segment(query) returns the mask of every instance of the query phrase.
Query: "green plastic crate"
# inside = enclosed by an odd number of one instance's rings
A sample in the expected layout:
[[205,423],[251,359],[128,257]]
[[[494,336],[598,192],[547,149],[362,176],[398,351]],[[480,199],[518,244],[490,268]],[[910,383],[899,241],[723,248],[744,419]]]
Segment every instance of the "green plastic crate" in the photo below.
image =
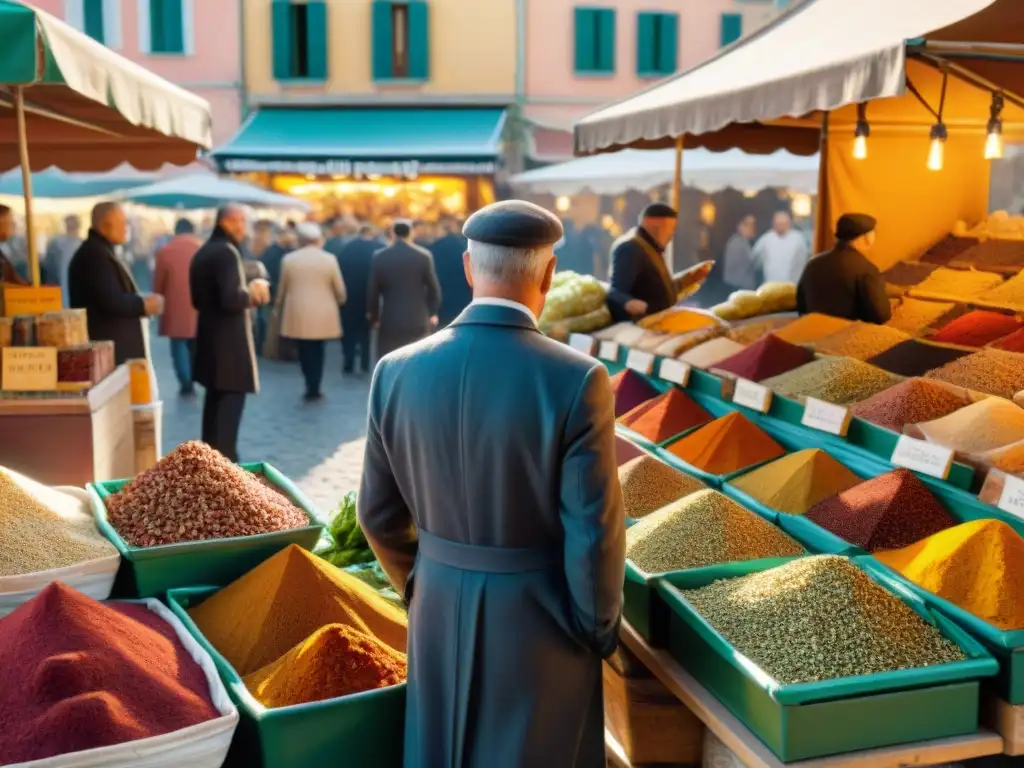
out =
[[171,588],[200,585],[224,586],[292,543],[312,551],[324,532],[325,526],[315,506],[294,484],[269,464],[260,462],[239,465],[244,469],[264,476],[309,517],[310,526],[272,533],[222,539],[212,539],[142,548],[131,547],[108,522],[105,499],[131,481],[126,479],[87,484],[97,527],[120,552],[122,561],[115,583],[113,596],[132,598],[161,597]]
[[338,765],[369,766],[376,768],[402,768],[406,684],[364,692],[340,698],[272,709],[265,708],[252,696],[233,667],[206,639],[186,611],[216,592],[216,587],[192,587],[171,590],[167,596],[169,607],[182,621],[188,631],[211,655],[231,698],[239,708],[240,720],[226,764],[248,768],[301,768]]
[[732,647],[687,601],[678,590],[698,588],[720,578],[733,578],[760,570],[755,564],[731,564],[697,574],[684,572],[659,578],[657,589],[670,610],[668,653],[726,706],[781,760],[787,762],[892,745],[971,734],[978,730],[981,679],[997,674],[998,664],[976,640],[900,585],[889,582],[882,584],[964,649],[969,658],[962,662],[819,682],[781,686]]
[[911,590],[930,606],[952,620],[978,640],[999,662],[999,673],[992,682],[999,697],[1013,705],[1024,704],[1024,630],[1003,631],[945,599],[915,584],[871,555],[857,558],[858,565],[881,582],[887,581],[896,582]]

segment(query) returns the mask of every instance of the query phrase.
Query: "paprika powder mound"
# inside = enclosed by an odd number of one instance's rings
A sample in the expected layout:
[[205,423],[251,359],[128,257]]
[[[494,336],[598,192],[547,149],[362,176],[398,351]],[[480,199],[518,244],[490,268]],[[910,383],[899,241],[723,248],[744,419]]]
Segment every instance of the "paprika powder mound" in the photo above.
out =
[[859,477],[827,453],[819,449],[806,449],[783,457],[734,479],[731,484],[773,510],[800,516],[820,501],[853,487],[862,481]]
[[991,518],[961,524],[940,532],[902,549],[876,553],[876,558],[919,586],[945,599],[1004,631],[1024,629],[1024,539],[1007,523]]
[[980,347],[1007,336],[1021,328],[1022,324],[1014,316],[992,311],[976,310],[965,314],[942,327],[930,337],[930,341],[973,347]]
[[406,656],[378,640],[347,625],[330,624],[320,629],[275,661],[243,678],[243,682],[256,699],[265,707],[275,708],[331,699],[398,684],[406,680],[407,668]]
[[205,637],[243,677],[278,659],[327,624],[342,624],[374,637],[402,653],[406,651],[407,620],[404,614],[366,584],[294,544],[275,555],[190,610],[189,614]]
[[660,392],[647,379],[630,369],[625,369],[611,377],[611,385],[615,400],[615,416],[619,417],[627,413],[639,405],[657,396]]
[[679,389],[672,389],[625,414],[619,421],[652,442],[659,443],[694,427],[709,423],[714,418],[691,398]]
[[773,334],[769,334],[738,353],[715,364],[714,368],[754,382],[782,374],[809,362],[815,357],[813,351],[805,347],[789,343]]
[[179,640],[173,628],[142,604],[100,603],[56,581],[0,621],[0,668],[5,682],[0,687],[0,765],[25,762],[157,736],[220,717],[211,700],[207,677]]
[[668,446],[668,451],[692,466],[714,475],[725,475],[784,455],[786,450],[739,412],[732,412],[716,420]]

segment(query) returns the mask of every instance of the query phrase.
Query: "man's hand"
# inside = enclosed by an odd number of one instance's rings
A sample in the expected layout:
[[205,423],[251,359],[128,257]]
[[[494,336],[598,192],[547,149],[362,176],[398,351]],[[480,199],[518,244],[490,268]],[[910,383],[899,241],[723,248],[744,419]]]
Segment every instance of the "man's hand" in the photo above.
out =
[[143,297],[145,314],[148,316],[161,315],[164,309],[164,297],[158,294],[149,294]]
[[641,317],[647,314],[648,308],[648,303],[642,300],[636,299],[631,299],[625,303],[625,309],[627,313],[633,317]]
[[268,281],[261,278],[257,278],[248,285],[248,290],[252,304],[255,306],[262,306],[268,303],[270,299],[270,285]]

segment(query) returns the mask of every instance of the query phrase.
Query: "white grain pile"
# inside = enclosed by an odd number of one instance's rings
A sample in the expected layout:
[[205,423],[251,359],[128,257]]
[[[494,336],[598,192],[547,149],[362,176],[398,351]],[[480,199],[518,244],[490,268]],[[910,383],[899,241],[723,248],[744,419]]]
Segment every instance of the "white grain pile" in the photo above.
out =
[[745,346],[728,338],[722,338],[714,339],[701,344],[681,355],[680,360],[694,367],[705,369],[709,368],[743,350]]

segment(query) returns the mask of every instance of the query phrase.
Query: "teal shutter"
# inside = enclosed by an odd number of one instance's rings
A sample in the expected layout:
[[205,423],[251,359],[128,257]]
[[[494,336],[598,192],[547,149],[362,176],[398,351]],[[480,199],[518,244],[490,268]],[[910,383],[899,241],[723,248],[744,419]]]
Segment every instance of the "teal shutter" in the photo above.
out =
[[386,0],[374,0],[372,12],[372,75],[375,80],[384,80],[393,78],[393,51],[392,4]]
[[578,8],[574,10],[575,54],[575,71],[581,73],[592,72],[596,67],[596,61],[595,54],[597,42],[597,35],[595,11],[589,9]]
[[602,9],[597,12],[599,21],[598,30],[598,57],[596,69],[603,73],[611,73],[615,71],[615,27],[616,11],[612,9]]
[[659,60],[656,65],[659,73],[665,75],[675,73],[678,67],[678,36],[679,14],[673,13],[666,13],[660,15],[658,32],[659,38],[658,50]]
[[326,80],[328,72],[327,33],[327,4],[322,0],[312,0],[306,5],[307,63],[307,76],[313,79]]
[[408,77],[415,79],[427,79],[429,75],[429,24],[428,3],[420,0],[408,3]]
[[293,41],[291,3],[286,0],[274,0],[272,6],[273,75],[275,79],[282,80],[292,77],[292,51]]
[[163,22],[163,46],[160,52],[169,53],[184,53],[184,41],[183,18],[182,0],[162,0]]
[[721,46],[727,46],[742,37],[742,15],[734,13],[723,13],[721,17]]
[[90,37],[102,43],[105,43],[103,7],[104,0],[83,0],[83,31]]
[[636,39],[637,59],[637,74],[642,75],[648,75],[656,71],[657,67],[656,56],[656,48],[658,17],[655,13],[641,12],[637,16],[637,35]]

